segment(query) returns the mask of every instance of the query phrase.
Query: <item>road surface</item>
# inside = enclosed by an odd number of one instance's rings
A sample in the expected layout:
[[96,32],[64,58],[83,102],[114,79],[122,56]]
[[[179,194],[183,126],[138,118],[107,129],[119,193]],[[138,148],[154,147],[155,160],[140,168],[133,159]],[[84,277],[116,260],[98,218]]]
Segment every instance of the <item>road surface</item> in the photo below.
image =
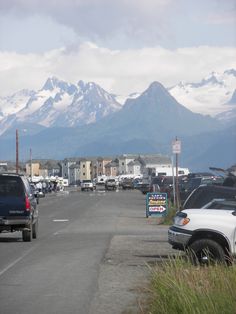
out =
[[142,292],[150,274],[147,264],[156,262],[170,254],[174,253],[167,241],[167,226],[158,225],[156,218],[145,218],[145,196],[137,190],[125,191],[107,191],[99,190],[92,192],[81,192],[76,189],[69,191],[49,194],[44,199],[40,199],[39,209],[40,213],[39,228],[39,238],[30,242],[22,242],[21,233],[0,233],[0,314],[40,314],[44,313],[67,314],[72,313],[87,314],[104,313],[108,314],[133,313],[138,313],[143,297]]

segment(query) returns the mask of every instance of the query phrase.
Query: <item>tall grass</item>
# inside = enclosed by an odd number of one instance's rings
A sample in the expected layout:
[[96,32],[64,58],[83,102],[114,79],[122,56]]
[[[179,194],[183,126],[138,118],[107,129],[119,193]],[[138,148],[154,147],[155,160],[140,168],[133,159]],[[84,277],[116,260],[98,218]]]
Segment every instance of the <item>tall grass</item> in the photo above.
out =
[[151,314],[222,314],[231,314],[236,313],[236,267],[234,266],[228,267],[223,265],[219,265],[204,267],[198,267],[194,266],[189,262],[178,256],[176,259],[171,259],[152,269],[151,296],[151,304],[148,313]]

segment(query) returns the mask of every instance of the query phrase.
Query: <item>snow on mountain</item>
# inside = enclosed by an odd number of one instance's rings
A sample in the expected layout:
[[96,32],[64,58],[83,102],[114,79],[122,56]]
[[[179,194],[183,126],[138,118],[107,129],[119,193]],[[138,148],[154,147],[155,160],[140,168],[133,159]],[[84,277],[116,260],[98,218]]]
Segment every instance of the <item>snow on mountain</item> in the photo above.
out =
[[[231,104],[227,102],[229,102],[233,95],[234,91],[236,87],[236,70],[232,69],[231,70],[227,70],[223,73],[213,72],[198,83],[189,83],[181,82],[177,85],[173,87],[169,88],[169,91],[174,98],[189,109],[194,112],[204,114],[208,114],[214,117],[224,112],[232,110]],[[226,102],[229,105],[225,106]]]
[[1,114],[3,119],[5,117],[8,115],[16,113],[25,107],[25,105],[30,98],[31,97],[34,95],[34,91],[33,91],[25,89],[20,91],[19,91],[10,96],[4,97],[0,97],[0,118],[1,120]]
[[81,81],[76,85],[68,83],[53,77],[47,80],[42,89],[36,92],[31,93],[28,97],[23,98],[18,102],[16,101],[17,106],[9,108],[8,107],[8,102],[3,103],[1,108],[3,112],[2,117],[0,135],[4,133],[7,129],[15,124],[25,122],[38,124],[46,127],[61,126],[69,127],[92,123],[109,114],[121,109],[122,105],[115,100],[115,97],[110,94],[94,83],[85,83]]
[[136,93],[132,93],[127,96],[121,95],[114,95],[114,96],[117,101],[118,102],[123,105],[124,103],[125,105],[126,100],[129,99],[134,99],[138,98],[141,94],[141,93],[134,92]]

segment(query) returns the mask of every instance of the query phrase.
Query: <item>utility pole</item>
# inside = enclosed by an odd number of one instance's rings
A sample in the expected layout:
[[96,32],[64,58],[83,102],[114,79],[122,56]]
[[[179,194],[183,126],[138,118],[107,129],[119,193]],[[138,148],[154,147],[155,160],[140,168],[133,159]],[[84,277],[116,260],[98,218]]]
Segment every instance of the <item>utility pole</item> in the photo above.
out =
[[31,182],[32,180],[32,150],[30,147],[30,172]]
[[19,144],[18,133],[18,129],[16,129],[16,172],[18,175],[19,171]]

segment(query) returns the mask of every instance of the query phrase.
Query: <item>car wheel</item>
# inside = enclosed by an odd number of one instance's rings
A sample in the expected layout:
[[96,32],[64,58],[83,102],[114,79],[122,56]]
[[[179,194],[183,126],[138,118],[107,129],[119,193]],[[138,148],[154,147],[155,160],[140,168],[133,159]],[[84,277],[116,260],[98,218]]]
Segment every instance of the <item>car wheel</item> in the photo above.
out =
[[32,229],[32,235],[33,239],[36,239],[38,235],[38,220],[33,224]]
[[31,224],[27,227],[30,229],[24,229],[22,232],[22,238],[24,242],[31,242],[32,240],[32,224]]
[[222,246],[218,243],[217,242],[210,239],[200,239],[192,243],[189,247],[189,253],[190,259],[193,264],[208,265],[218,263],[225,263],[226,261],[226,255]]

